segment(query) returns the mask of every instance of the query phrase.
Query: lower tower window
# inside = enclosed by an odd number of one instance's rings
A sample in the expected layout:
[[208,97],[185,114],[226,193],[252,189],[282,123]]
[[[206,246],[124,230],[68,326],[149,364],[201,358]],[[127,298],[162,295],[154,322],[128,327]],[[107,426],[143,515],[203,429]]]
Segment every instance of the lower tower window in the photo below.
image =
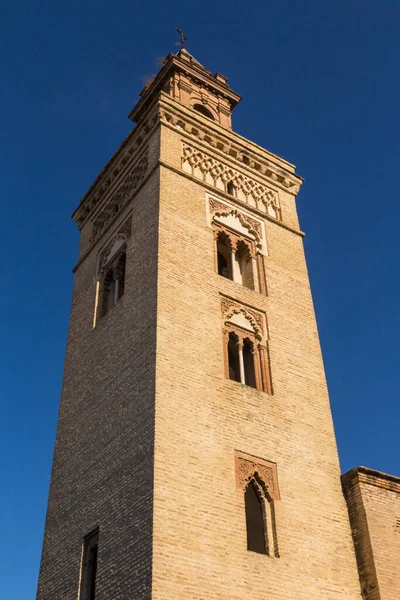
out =
[[246,529],[247,533],[247,549],[258,553],[267,554],[266,545],[265,524],[265,520],[262,501],[256,488],[252,481],[250,482],[247,487],[244,494],[245,498]]
[[83,545],[83,551],[80,594],[79,600],[95,600],[97,567],[98,565],[98,552],[99,530],[97,529],[85,537]]
[[247,550],[272,557],[279,557],[275,502],[280,499],[278,485],[276,464],[251,455],[235,451],[235,462],[236,482],[244,497],[244,510],[247,544]]

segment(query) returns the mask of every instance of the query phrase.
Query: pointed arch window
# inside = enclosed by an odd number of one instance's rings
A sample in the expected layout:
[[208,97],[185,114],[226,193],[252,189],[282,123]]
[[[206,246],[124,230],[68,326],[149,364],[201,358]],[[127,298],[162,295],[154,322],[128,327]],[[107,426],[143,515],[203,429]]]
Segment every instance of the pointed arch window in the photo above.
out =
[[271,557],[279,557],[277,530],[275,508],[275,501],[280,499],[278,485],[276,464],[259,458],[235,451],[235,467],[237,487],[243,492],[245,525],[246,529],[247,550],[267,555]]
[[213,221],[213,225],[216,253],[216,265],[218,274],[232,280],[236,283],[253,290],[256,289],[261,293],[266,294],[265,274],[264,265],[264,257],[256,247],[255,240],[251,236],[240,233],[221,223]]
[[225,374],[228,379],[238,382],[269,394],[273,394],[267,346],[262,341],[258,340],[255,334],[240,327],[227,322],[223,330],[224,344],[225,370]]
[[250,481],[245,490],[244,494],[247,538],[247,549],[258,553],[267,554],[266,541],[267,538],[265,528],[265,518],[262,498],[258,490],[253,481]]
[[233,196],[236,196],[236,188],[233,182],[234,181],[228,181],[227,186],[227,193]]

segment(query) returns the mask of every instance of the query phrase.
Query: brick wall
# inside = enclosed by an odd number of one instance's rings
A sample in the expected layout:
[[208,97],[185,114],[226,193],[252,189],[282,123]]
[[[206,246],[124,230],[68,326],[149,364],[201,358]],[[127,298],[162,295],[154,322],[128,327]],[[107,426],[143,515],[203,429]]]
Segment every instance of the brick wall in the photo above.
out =
[[[96,599],[114,599],[151,598],[153,481],[155,359],[159,175],[156,169],[113,225],[107,230],[78,266],[75,276],[64,376],[38,589],[37,600],[77,600],[78,594],[81,553],[83,537],[96,527],[100,527]],[[131,211],[132,215],[132,230],[127,249],[125,294],[93,330],[93,316],[98,252]],[[148,143],[153,149],[158,147],[158,134]],[[82,240],[87,245],[87,235]]]
[[[338,458],[316,324],[293,193],[288,190],[295,177],[292,165],[197,114],[191,132],[208,131],[194,141],[184,124],[194,111],[162,96],[156,105],[161,117],[149,139],[141,137],[140,144],[148,143],[149,164],[147,174],[122,211],[107,217],[104,232],[93,246],[91,219],[83,221],[79,264],[76,270],[64,378],[37,600],[77,600],[82,537],[99,525],[100,531],[96,600],[166,599],[252,599],[297,600],[356,600],[360,595],[354,551],[341,487]],[[268,297],[219,276],[215,270],[213,230],[206,218],[207,193],[235,203],[263,222],[268,249],[265,264]],[[274,396],[224,378],[221,294],[266,315]],[[276,171],[275,178],[264,181],[279,195],[283,221],[279,222],[256,208],[242,205],[224,192],[182,171],[182,141],[194,143],[215,158],[260,181],[263,177],[224,152],[224,144],[240,146]],[[247,552],[243,490],[235,484],[235,450],[276,464],[281,498],[274,503],[280,558]],[[132,230],[127,249],[127,277],[124,298],[92,329],[98,253],[130,212],[132,216]],[[129,178],[129,161],[92,214],[108,203],[110,209]],[[164,110],[180,111],[179,119],[167,121],[162,115]],[[102,177],[106,180],[113,163]],[[217,134],[222,141],[211,143]]]
[[[244,598],[309,599],[361,598],[347,512],[341,489],[338,458],[320,349],[301,236],[270,219],[265,219],[269,256],[265,259],[268,297],[220,277],[215,271],[213,233],[206,220],[206,191],[224,199],[226,194],[214,190],[180,171],[183,133],[164,126],[161,133],[161,160],[159,256],[159,280],[157,342],[154,519],[153,598],[157,600],[198,598],[240,599]],[[272,379],[275,393],[271,396],[224,378],[220,293],[266,312],[268,324]],[[235,486],[234,450],[242,451],[277,463],[281,500],[275,502],[280,559],[247,552],[243,492]],[[281,191],[283,221],[288,214],[291,225],[296,223],[294,197]]]
[[398,600],[400,593],[399,567],[400,561],[400,479],[393,476],[362,467],[347,472],[342,478],[343,484],[348,507],[364,600]]

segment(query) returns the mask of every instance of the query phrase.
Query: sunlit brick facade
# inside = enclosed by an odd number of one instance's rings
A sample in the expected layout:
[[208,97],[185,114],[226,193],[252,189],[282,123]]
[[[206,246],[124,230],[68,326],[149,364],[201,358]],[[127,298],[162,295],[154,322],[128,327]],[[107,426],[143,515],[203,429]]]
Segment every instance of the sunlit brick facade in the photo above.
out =
[[[130,117],[137,124],[88,191],[73,216],[82,234],[74,287],[61,402],[38,589],[37,600],[207,600],[261,600],[360,599],[360,585],[347,508],[341,485],[339,463],[315,317],[295,202],[302,181],[291,164],[232,131],[232,112],[240,99],[220,73],[212,75],[184,49],[168,56],[155,80],[145,88]],[[364,596],[389,600],[395,596]]]

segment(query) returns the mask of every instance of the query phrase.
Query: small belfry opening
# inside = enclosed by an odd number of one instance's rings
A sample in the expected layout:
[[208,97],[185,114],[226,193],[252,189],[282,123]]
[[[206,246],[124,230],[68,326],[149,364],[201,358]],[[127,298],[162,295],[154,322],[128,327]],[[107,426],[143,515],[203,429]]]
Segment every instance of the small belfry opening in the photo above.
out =
[[231,181],[230,180],[227,184],[227,193],[233,196],[236,196],[236,188],[233,182]]
[[250,481],[245,490],[244,496],[245,506],[247,541],[247,548],[248,550],[263,554],[267,554],[266,540],[267,538],[265,528],[265,517],[263,507],[263,501],[253,481]]
[[192,108],[204,116],[210,119],[215,120],[213,115],[211,111],[206,108],[203,104],[196,103]]

